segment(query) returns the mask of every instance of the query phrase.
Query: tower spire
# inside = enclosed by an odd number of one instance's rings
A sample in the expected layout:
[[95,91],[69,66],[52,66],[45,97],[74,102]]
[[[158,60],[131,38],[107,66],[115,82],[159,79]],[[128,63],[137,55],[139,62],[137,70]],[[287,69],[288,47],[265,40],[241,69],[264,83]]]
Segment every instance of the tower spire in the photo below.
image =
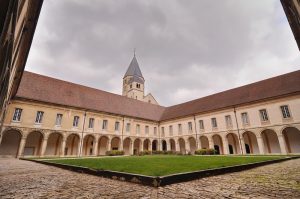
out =
[[136,55],[136,48],[134,48],[134,58]]

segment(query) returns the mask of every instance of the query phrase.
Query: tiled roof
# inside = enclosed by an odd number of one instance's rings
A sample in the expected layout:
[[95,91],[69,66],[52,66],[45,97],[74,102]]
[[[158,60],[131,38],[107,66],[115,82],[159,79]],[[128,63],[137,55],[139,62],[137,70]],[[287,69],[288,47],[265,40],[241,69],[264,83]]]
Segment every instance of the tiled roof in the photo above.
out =
[[292,94],[300,94],[300,70],[297,71],[236,88],[215,94],[184,103],[169,107],[165,107],[143,102],[133,99],[88,87],[48,77],[25,71],[23,75],[19,89],[17,93],[16,97],[62,105],[121,115],[128,116],[155,121],[163,121],[182,117],[216,110],[259,101]]

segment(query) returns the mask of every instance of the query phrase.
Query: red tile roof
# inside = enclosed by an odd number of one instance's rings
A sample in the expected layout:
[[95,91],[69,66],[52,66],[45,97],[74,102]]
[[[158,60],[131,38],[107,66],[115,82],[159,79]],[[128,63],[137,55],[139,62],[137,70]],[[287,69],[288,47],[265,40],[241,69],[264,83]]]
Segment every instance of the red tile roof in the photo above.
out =
[[88,87],[28,72],[24,72],[19,89],[16,96],[18,98],[23,98],[42,102],[46,102],[56,104],[103,112],[120,115],[128,116],[155,121],[163,121],[172,119],[220,109],[232,107],[243,104],[252,103],[277,97],[300,93],[300,70],[294,72],[275,77],[247,85],[222,92],[170,107],[164,107],[143,102],[133,99]]

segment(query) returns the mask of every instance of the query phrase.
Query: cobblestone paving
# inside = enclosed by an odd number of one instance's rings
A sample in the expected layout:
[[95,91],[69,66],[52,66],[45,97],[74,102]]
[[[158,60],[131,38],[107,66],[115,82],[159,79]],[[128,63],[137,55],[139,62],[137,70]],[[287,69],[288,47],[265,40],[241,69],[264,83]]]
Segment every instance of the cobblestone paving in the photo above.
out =
[[300,159],[292,160],[281,163],[265,166],[241,172],[205,178],[188,182],[176,184],[158,188],[154,188],[126,182],[122,182],[84,174],[77,173],[36,163],[14,159],[0,159],[0,198],[129,198],[194,198],[291,198],[300,198]]

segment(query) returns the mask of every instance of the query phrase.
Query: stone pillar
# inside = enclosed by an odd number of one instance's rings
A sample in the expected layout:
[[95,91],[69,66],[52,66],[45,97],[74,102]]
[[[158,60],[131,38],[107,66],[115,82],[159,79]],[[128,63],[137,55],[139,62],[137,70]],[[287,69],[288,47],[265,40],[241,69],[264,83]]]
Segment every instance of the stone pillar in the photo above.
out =
[[60,157],[64,157],[65,153],[66,142],[66,138],[64,137],[63,136],[62,140],[60,152]]
[[190,145],[188,140],[185,141],[185,146],[186,152],[184,153],[188,154],[190,151]]
[[228,145],[228,141],[227,136],[223,136],[222,138],[223,142],[223,151],[224,155],[228,155],[229,154]]
[[263,138],[260,136],[257,137],[258,146],[260,154],[265,154],[264,149],[264,147]]
[[81,144],[82,140],[81,142],[81,137],[79,137],[78,145],[77,152],[77,156],[80,157],[82,152],[82,148]]
[[148,148],[149,146],[148,150],[151,151],[152,151],[152,140],[151,142],[150,140],[149,144]]
[[175,142],[175,150],[178,152],[180,152],[180,145],[178,140],[176,141]]
[[23,152],[24,154],[24,150],[26,142],[26,137],[22,137],[20,142],[18,152],[17,157],[20,157],[24,155]]
[[241,137],[240,144],[241,144],[240,149],[241,151],[242,149],[241,154],[244,154],[245,156],[246,152],[245,143],[243,137]]
[[208,136],[209,148],[210,149],[214,149],[214,145],[213,140],[211,136]]
[[107,151],[110,151],[111,149],[111,141],[112,140],[108,139]]
[[279,137],[278,138],[281,151],[281,154],[287,154],[286,148],[286,144],[283,136],[282,134],[277,136]]
[[122,151],[123,149],[123,142],[120,138],[120,143],[119,150]]
[[93,156],[97,156],[98,154],[98,141],[96,140],[98,140],[96,137],[94,142],[93,149]]
[[41,148],[41,152],[40,156],[42,157],[46,156],[45,155],[47,144],[48,138],[44,138],[42,142]]
[[133,155],[134,153],[134,143],[131,139],[130,144],[130,155]]
[[143,141],[141,139],[140,147],[140,151],[143,152]]
[[197,140],[196,139],[197,145],[196,151],[197,150],[198,150],[202,148],[201,142],[199,136]]
[[169,139],[167,142],[166,140],[167,144],[167,151],[171,151],[171,143]]

